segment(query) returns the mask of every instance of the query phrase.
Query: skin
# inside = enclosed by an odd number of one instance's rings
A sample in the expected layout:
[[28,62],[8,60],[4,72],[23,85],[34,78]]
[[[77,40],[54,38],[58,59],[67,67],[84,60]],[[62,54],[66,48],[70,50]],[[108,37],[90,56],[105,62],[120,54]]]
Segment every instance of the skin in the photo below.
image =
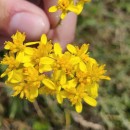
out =
[[44,33],[47,34],[49,39],[53,40],[53,42],[60,42],[61,45],[64,50],[66,45],[66,44],[72,42],[74,38],[76,23],[77,18],[75,14],[73,13],[69,13],[61,23],[61,24],[57,26],[59,19],[60,12],[53,13],[49,13],[48,10],[49,7],[56,4],[57,2],[57,0],[27,0],[29,1],[23,0],[0,0],[0,46],[1,50],[3,47],[3,43],[8,40],[10,40],[10,36],[16,32],[18,30],[26,33],[28,41],[39,40],[40,36]]

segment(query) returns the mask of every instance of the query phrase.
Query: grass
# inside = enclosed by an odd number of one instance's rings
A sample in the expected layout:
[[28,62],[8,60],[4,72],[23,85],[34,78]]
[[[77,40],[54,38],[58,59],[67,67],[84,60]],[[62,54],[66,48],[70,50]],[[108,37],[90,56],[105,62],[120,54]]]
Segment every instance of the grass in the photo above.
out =
[[[117,0],[111,1],[107,0],[104,2],[96,1],[92,3],[89,5],[87,5],[78,22],[77,36],[77,40],[80,39],[79,41],[84,42],[88,41],[90,43],[91,51],[91,55],[95,58],[101,63],[105,63],[107,66],[108,72],[112,80],[109,82],[103,82],[101,85],[99,95],[99,105],[91,114],[88,118],[85,119],[90,120],[94,112],[96,113],[94,117],[95,118],[99,117],[101,119],[96,122],[103,124],[103,126],[107,129],[126,129],[130,130],[130,112],[129,114],[130,106],[129,98],[130,88],[130,82],[129,78],[130,74],[130,50],[129,52],[130,46],[130,38],[129,40],[130,34],[130,11],[128,7],[129,4],[130,6],[130,2],[126,1],[115,1]],[[79,32],[82,32],[82,36],[79,35]]]

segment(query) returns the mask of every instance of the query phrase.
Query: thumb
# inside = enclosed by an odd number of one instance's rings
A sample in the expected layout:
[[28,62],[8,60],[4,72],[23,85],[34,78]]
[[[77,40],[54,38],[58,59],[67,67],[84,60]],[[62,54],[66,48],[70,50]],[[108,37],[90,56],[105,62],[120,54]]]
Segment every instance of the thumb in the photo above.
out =
[[0,0],[0,30],[1,34],[11,35],[17,31],[18,30],[27,34],[28,38],[32,40],[36,39],[40,37],[42,33],[46,33],[48,32],[50,27],[48,19],[45,13],[39,8],[31,3],[28,2],[24,0]]

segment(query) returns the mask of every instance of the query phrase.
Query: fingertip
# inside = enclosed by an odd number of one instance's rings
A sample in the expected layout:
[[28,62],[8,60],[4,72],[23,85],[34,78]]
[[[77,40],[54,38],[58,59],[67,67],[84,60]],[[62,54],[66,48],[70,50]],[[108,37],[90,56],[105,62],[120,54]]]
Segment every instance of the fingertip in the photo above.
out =
[[39,38],[43,33],[48,33],[49,29],[49,23],[46,17],[47,16],[43,16],[43,17],[30,13],[26,12],[19,12],[21,13],[16,13],[11,19],[11,21],[10,21],[8,30],[10,34],[12,34],[16,32],[17,30],[23,32],[25,32],[27,36],[27,38],[31,40],[35,40]]
[[3,11],[4,9],[4,15],[3,13],[2,17],[3,15],[2,20],[1,22],[1,15],[0,18],[0,28],[1,30],[5,30],[6,33],[8,33],[8,35],[12,35],[14,33],[18,30],[27,34],[28,39],[33,40],[37,39],[44,33],[48,33],[50,26],[48,18],[43,10],[31,3],[27,1],[19,0],[3,0],[0,3],[4,3],[1,10]]

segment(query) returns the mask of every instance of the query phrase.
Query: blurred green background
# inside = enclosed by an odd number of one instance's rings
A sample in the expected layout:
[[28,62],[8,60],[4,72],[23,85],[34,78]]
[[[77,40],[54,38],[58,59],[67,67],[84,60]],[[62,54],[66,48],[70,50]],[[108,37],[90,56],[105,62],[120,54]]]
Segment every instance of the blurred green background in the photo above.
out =
[[[79,16],[77,26],[75,42],[79,45],[83,43],[90,43],[90,55],[95,58],[98,62],[102,64],[106,64],[106,69],[108,70],[107,75],[110,75],[112,81],[104,81],[100,83],[98,102],[98,106],[94,108],[84,103],[83,111],[80,115],[74,112],[74,109],[66,103],[62,105],[58,105],[56,101],[52,98],[44,96],[38,98],[37,102],[32,104],[27,101],[16,98],[10,98],[9,90],[4,88],[1,80],[0,85],[0,130],[130,130],[130,0],[94,0],[90,4],[86,4],[84,9],[81,15]],[[3,52],[0,52],[1,59],[3,55]]]

